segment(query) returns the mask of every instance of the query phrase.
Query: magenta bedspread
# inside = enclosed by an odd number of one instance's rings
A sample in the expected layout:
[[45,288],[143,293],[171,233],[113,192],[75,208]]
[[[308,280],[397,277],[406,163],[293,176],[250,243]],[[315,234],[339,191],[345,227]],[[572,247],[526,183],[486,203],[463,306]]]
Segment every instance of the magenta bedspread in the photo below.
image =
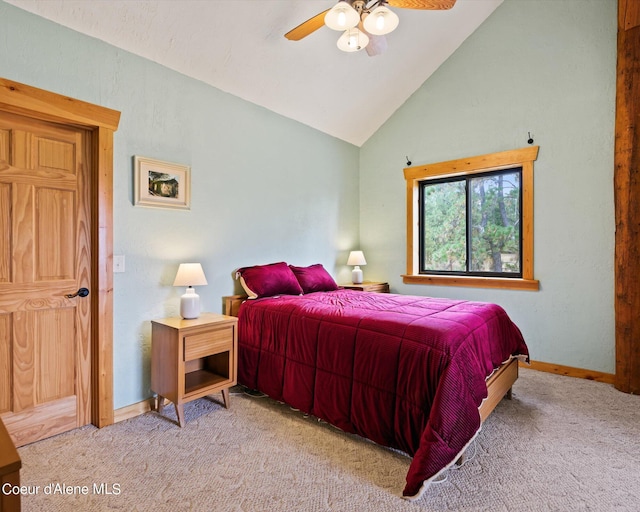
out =
[[295,296],[284,296],[245,301],[239,311],[239,346],[238,377],[240,383],[326,421],[345,431],[358,434],[380,444],[402,450],[413,457],[406,479],[405,496],[416,496],[424,482],[452,462],[479,430],[481,421],[478,408],[487,394],[485,379],[501,364],[514,355],[529,355],[520,331],[500,306],[487,303],[343,290]]

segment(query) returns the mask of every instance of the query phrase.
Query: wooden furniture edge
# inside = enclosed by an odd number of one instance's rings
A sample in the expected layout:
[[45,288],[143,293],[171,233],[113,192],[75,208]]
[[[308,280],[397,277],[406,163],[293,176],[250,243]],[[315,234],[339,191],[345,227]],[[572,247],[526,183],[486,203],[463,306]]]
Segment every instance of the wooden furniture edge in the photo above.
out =
[[497,405],[505,396],[511,399],[511,389],[518,377],[518,360],[515,357],[499,367],[487,380],[486,384],[487,386],[488,395],[479,408],[481,421],[484,422]]
[[22,462],[17,450],[1,418],[0,419],[0,512],[19,512],[21,507],[21,501],[20,494],[16,494],[8,492],[2,492],[6,485],[12,487],[20,485],[20,470],[22,466]]
[[223,312],[225,315],[237,317],[240,306],[244,301],[248,299],[248,295],[238,294],[237,295],[225,296],[223,298]]

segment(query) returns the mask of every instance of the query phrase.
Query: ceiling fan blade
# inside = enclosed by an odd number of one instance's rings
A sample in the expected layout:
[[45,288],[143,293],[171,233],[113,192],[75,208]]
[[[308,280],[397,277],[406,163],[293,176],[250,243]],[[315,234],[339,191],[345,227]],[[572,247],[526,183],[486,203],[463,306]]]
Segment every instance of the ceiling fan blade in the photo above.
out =
[[452,8],[457,0],[387,0],[389,6],[393,7],[411,9],[434,10],[447,10]]
[[320,28],[324,25],[324,18],[326,13],[330,9],[327,9],[299,25],[285,34],[286,39],[297,41],[309,35]]

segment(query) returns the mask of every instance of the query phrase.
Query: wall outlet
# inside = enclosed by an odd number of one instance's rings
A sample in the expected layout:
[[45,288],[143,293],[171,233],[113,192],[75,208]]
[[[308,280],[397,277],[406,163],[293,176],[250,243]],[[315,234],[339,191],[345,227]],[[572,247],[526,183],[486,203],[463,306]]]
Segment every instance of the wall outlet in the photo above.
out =
[[123,255],[114,255],[113,258],[113,272],[116,273],[121,273],[125,272],[125,256]]

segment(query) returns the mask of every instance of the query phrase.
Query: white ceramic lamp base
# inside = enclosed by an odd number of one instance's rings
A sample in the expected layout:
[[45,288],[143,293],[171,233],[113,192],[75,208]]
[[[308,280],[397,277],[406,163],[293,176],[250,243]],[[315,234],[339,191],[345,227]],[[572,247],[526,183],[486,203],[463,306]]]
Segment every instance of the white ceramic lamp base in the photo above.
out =
[[363,273],[359,266],[356,265],[353,270],[352,273],[352,283],[355,284],[361,284],[363,281]]
[[194,287],[187,287],[185,294],[181,295],[180,308],[180,314],[183,319],[193,319],[198,318],[200,312],[200,308],[199,295],[195,291]]

